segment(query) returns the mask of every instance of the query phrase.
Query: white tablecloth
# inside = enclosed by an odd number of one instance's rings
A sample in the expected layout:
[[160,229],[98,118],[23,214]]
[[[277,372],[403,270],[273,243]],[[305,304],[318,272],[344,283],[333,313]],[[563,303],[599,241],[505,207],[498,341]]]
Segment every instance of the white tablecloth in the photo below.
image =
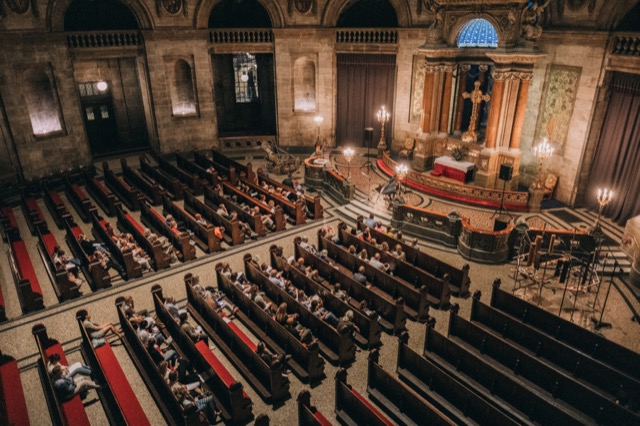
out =
[[449,156],[442,156],[435,159],[435,164],[440,164],[444,166],[452,168],[466,173],[467,172],[475,167],[475,164],[470,162],[458,161]]

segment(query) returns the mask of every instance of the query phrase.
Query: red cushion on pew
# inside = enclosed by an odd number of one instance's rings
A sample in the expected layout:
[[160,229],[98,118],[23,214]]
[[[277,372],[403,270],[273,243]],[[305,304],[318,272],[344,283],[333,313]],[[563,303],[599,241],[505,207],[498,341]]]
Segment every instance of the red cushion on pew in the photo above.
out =
[[30,212],[38,212],[41,210],[40,209],[35,198],[31,197],[30,197],[25,200],[25,202],[27,207]]
[[56,191],[48,191],[48,193],[55,206],[60,206],[64,204],[58,192]]
[[[155,215],[161,223],[166,223],[166,219],[159,213],[154,209],[153,208],[149,208],[153,215]],[[181,235],[181,232],[176,229],[172,229],[173,232],[178,235]]]
[[93,178],[93,182],[98,189],[105,195],[109,195],[110,193],[110,192],[103,184],[98,178]]
[[0,286],[0,307],[4,308],[5,306],[3,294]]
[[204,341],[200,341],[196,343],[196,347],[200,353],[204,356],[205,359],[215,372],[222,380],[224,384],[229,388],[235,381],[234,379],[218,358],[214,355],[210,349]]
[[318,421],[321,425],[328,426],[332,426],[332,423],[318,410],[315,411],[314,416]]
[[46,234],[42,234],[42,241],[47,251],[47,252],[51,257],[53,254],[54,250],[58,245],[57,241],[55,237],[52,233],[44,233]]
[[137,229],[140,234],[144,236],[144,229],[128,212],[125,216],[126,219]]
[[224,320],[229,326],[234,333],[254,352],[258,349],[256,345],[234,322],[226,317],[224,317]]
[[9,222],[9,225],[13,228],[18,228],[17,220],[16,219],[13,208],[9,207],[4,207],[1,209],[3,217],[6,217]]
[[72,184],[71,189],[72,187],[73,193],[74,191],[80,201],[83,201],[87,199],[87,196],[81,188],[76,184]]
[[121,177],[117,177],[118,180],[121,184],[127,191],[131,191],[132,189],[130,185]]
[[16,259],[22,278],[29,280],[31,286],[32,292],[42,295],[42,291],[36,274],[25,244],[23,240],[18,240],[11,243],[12,250]]
[[128,425],[151,425],[145,413],[115,355],[109,343],[107,341],[106,344],[96,349],[95,352],[102,370],[119,406]]
[[12,360],[0,366],[0,380],[5,401],[6,415],[10,425],[26,426],[30,425],[25,398],[19,371],[16,360]]
[[[68,425],[73,426],[77,425],[86,426],[90,425],[90,423],[81,399],[79,395],[70,400],[62,403],[62,413],[67,422]],[[45,350],[45,355],[48,357],[55,353],[59,355],[61,364],[68,365],[67,359],[61,344],[57,343]]]
[[79,236],[79,235],[83,234],[83,233],[82,229],[78,226],[74,226],[70,229],[72,233],[76,240],[78,240]]
[[360,395],[356,390],[352,388],[351,390],[352,394],[368,408],[376,417],[386,425],[393,426],[393,423],[389,420],[372,404],[367,400]]

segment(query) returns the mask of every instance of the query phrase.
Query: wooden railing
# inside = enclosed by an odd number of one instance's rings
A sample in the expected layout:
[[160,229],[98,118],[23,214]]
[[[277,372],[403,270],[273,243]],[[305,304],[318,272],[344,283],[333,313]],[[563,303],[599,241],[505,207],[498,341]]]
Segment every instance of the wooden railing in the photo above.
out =
[[137,31],[132,31],[128,32],[107,32],[109,33],[98,32],[67,33],[68,48],[99,48],[122,47],[135,47],[144,45],[144,40],[141,32]]
[[222,29],[218,30],[211,30],[209,33],[209,42],[214,44],[233,43],[273,43],[274,39],[273,32],[269,29]]
[[396,30],[382,29],[349,29],[347,30],[336,30],[336,43],[347,43],[370,44],[398,44],[398,33]]

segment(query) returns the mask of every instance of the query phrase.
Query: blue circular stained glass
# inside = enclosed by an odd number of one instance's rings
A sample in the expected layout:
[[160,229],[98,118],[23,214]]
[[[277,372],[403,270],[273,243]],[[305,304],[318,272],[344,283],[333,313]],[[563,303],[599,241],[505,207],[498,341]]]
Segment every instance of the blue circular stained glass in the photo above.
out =
[[496,48],[498,45],[498,38],[496,30],[489,21],[479,18],[469,20],[461,29],[457,39],[457,47],[473,47]]

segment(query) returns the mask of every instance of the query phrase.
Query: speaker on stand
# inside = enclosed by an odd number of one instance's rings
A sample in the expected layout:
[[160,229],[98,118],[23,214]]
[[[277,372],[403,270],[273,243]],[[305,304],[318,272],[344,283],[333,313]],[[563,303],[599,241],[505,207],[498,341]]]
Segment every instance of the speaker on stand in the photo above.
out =
[[499,175],[499,179],[503,180],[503,186],[500,204],[491,217],[493,219],[497,214],[497,217],[494,222],[494,231],[500,231],[506,229],[513,218],[504,205],[504,199],[507,182],[512,179],[513,171],[513,164],[504,163],[500,165]]
[[364,129],[364,142],[366,143],[367,149],[367,157],[366,161],[363,166],[367,168],[367,173],[369,173],[370,168],[374,166],[373,165],[370,159],[370,151],[371,145],[373,138],[373,130],[375,130],[371,127],[367,127],[365,128]]
[[504,163],[500,165],[499,178],[500,179],[504,181],[506,187],[506,182],[511,180],[512,179],[513,171],[513,165],[511,164]]

